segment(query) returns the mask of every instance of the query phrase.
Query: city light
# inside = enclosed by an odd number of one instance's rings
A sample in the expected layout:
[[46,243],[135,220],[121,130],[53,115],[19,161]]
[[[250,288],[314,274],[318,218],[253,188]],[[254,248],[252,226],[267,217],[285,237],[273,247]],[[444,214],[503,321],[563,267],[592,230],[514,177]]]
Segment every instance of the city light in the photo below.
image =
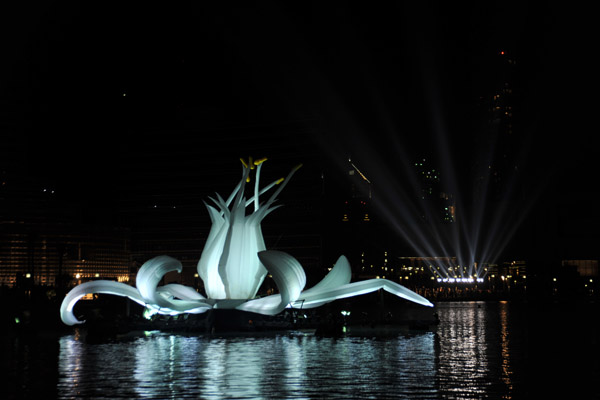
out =
[[459,283],[466,284],[479,283],[483,283],[485,279],[481,278],[437,278],[437,282],[442,283]]

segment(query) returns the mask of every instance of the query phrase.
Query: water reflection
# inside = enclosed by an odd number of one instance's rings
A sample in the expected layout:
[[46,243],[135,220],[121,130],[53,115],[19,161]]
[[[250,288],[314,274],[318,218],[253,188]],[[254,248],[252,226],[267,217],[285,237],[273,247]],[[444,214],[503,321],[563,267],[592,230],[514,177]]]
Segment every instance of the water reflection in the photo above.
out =
[[149,332],[138,337],[102,344],[89,344],[72,335],[60,338],[58,393],[60,398],[94,397],[155,398],[251,399],[262,398],[295,399],[331,398],[335,399],[362,398],[454,399],[485,398],[511,398],[523,392],[523,332],[518,330],[521,322],[512,317],[515,310],[507,303],[442,303],[436,308],[441,322],[434,330],[383,338],[357,337],[321,338],[299,332],[261,337],[217,337],[174,335],[157,332]]
[[486,391],[485,386],[489,382],[488,375],[489,370],[488,365],[485,311],[483,307],[474,306],[468,302],[464,306],[451,307],[440,313],[440,326],[438,331],[439,345],[439,361],[438,368],[440,389],[444,392],[456,392],[471,397],[476,398]]
[[49,399],[57,397],[56,384],[58,377],[56,365],[58,360],[59,350],[58,341],[54,338],[48,339],[34,335],[12,336],[4,336],[0,331],[0,398],[5,399]]
[[131,366],[134,359],[134,348],[127,342],[92,345],[86,344],[74,335],[62,337],[59,341],[60,347],[58,365],[59,379],[57,385],[59,398],[72,398],[135,397],[135,388],[132,384],[131,375],[123,374],[120,366],[125,365]]
[[482,398],[492,394],[499,398],[510,399],[514,394],[512,358],[515,356],[511,345],[511,331],[509,327],[509,304],[505,302],[495,303],[475,302],[441,304],[439,312],[440,322],[438,329],[438,380],[440,392],[452,398]]
[[[202,349],[198,341],[188,337],[162,335],[157,333],[137,340],[130,344],[134,349],[135,364],[133,370],[134,386],[139,398],[150,398],[171,397],[179,393],[187,393],[191,395],[198,393],[197,374],[193,372],[202,364]],[[130,373],[129,365],[125,365],[124,374]]]
[[423,334],[378,340],[370,338],[318,338],[311,335],[295,334],[267,337],[209,338],[162,334],[158,333],[124,342],[90,345],[72,336],[60,338],[59,375],[59,398],[89,397],[172,398],[191,397],[209,399],[225,399],[284,398],[289,399],[326,398],[342,398],[407,397],[421,399],[436,398],[434,332],[428,332]]
[[299,332],[269,337],[230,337],[218,338],[172,335],[156,332],[110,343],[90,344],[73,335],[60,337],[50,336],[3,337],[0,341],[0,376],[4,377],[1,398],[174,398],[232,399],[269,398],[285,399],[352,398],[464,399],[473,398],[553,398],[560,389],[573,392],[568,398],[599,398],[597,379],[600,374],[600,330],[595,324],[599,305],[561,306],[491,303],[439,303],[436,308],[441,322],[434,330],[385,338],[348,337],[337,339],[307,336]]
[[508,302],[501,302],[499,309],[500,320],[501,354],[502,375],[501,376],[502,381],[507,388],[509,392],[512,391],[513,387],[512,379],[513,371],[511,363],[511,356],[509,322],[509,309]]

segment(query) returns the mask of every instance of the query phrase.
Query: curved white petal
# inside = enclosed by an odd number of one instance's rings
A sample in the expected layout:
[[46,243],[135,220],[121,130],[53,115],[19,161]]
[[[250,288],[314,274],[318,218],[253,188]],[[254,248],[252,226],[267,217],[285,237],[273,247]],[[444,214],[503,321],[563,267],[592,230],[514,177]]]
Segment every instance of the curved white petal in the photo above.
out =
[[[206,310],[213,307],[211,305],[204,302],[202,296],[198,294],[194,295],[190,292],[194,289],[185,290],[183,285],[174,284],[159,288],[157,286],[160,281],[167,272],[174,271],[182,272],[182,264],[177,260],[168,256],[158,256],[144,263],[140,269],[136,278],[136,285],[142,297],[146,303],[156,307],[162,309],[168,313],[175,314],[185,312],[194,309],[202,309]],[[174,291],[180,295],[175,297]]]
[[434,305],[423,297],[401,285],[385,279],[371,279],[369,280],[351,283],[334,288],[325,288],[320,290],[316,290],[309,293],[303,292],[299,297],[292,305],[295,308],[312,308],[334,300],[351,297],[368,293],[383,289],[397,296],[421,305],[432,307]]
[[77,301],[87,294],[95,293],[116,295],[128,298],[144,306],[154,308],[164,314],[176,314],[184,312],[191,313],[201,313],[213,307],[194,289],[178,284],[171,284],[156,288],[156,285],[165,273],[172,270],[180,270],[181,264],[176,260],[166,256],[161,256],[151,260],[143,265],[137,278],[138,289],[123,283],[102,280],[86,282],[73,288],[64,298],[60,309],[61,320],[68,325],[73,325],[81,323],[73,314],[73,308]]
[[232,211],[232,219],[219,264],[219,274],[225,286],[226,298],[233,299],[251,299],[255,297],[261,283],[266,275],[267,271],[256,254],[265,250],[265,246],[260,227],[257,223],[253,223],[249,218],[244,215],[244,209],[240,208]]
[[170,294],[170,295],[182,300],[206,300],[205,297],[192,288],[184,285],[172,283],[158,287],[156,292],[165,292]]
[[168,284],[156,288],[156,293],[161,296],[162,296],[161,307],[169,311],[169,313],[201,313],[206,311],[212,307],[203,296],[190,287],[178,284]]
[[259,222],[256,222],[251,219],[250,221],[253,231],[254,229],[253,235],[255,243],[255,247],[257,252],[256,259],[258,262],[254,269],[254,275],[252,278],[251,286],[253,287],[250,298],[255,298],[258,291],[264,280],[267,275],[267,270],[263,264],[258,256],[258,253],[266,250],[266,246],[264,240],[261,227]]
[[136,285],[141,295],[147,303],[157,304],[162,307],[168,307],[168,303],[164,301],[164,297],[157,295],[156,289],[158,284],[165,274],[171,271],[182,272],[182,266],[179,261],[169,256],[164,255],[155,257],[144,263],[138,272],[136,279]]
[[134,287],[118,282],[102,280],[97,281],[92,281],[81,284],[72,289],[64,298],[60,308],[60,315],[63,322],[68,325],[73,325],[85,322],[86,321],[80,321],[73,315],[73,308],[77,301],[87,294],[93,293],[110,294],[126,297],[142,305],[147,305],[138,291]]
[[384,280],[383,289],[388,292],[397,296],[418,304],[429,307],[435,306],[428,300],[422,296],[399,284],[388,280]]
[[[301,297],[309,296],[309,297],[316,293],[322,293],[327,290],[334,289],[346,284],[350,283],[352,275],[350,264],[346,257],[342,255],[338,259],[331,271],[318,283],[313,287],[302,292]],[[320,302],[312,302],[304,308],[313,308],[318,307],[331,301],[332,300],[325,300]]]
[[342,255],[338,259],[331,270],[321,281],[311,288],[301,293],[304,295],[309,295],[312,293],[335,288],[350,283],[352,274],[350,265],[346,257]]
[[162,303],[167,305],[165,306],[161,306],[160,310],[164,311],[171,315],[175,315],[183,313],[202,313],[214,307],[210,304],[200,300],[182,300],[166,297],[164,302]]
[[241,310],[254,312],[266,315],[274,315],[280,312],[297,299],[306,283],[306,276],[304,271],[299,262],[291,256],[282,251],[261,251],[258,256],[269,272],[272,276],[280,292],[279,294],[246,302],[236,308]]
[[[275,294],[264,297],[247,301],[242,304],[234,307],[239,310],[252,312],[265,315],[275,315],[284,310],[289,304],[282,301],[282,298],[280,294]],[[218,308],[224,308],[223,306]]]
[[219,262],[225,243],[229,226],[228,221],[214,208],[207,205],[212,224],[206,243],[197,266],[197,270],[204,283],[206,292],[209,298],[222,299],[226,297],[224,285],[218,272],[218,268]]
[[157,293],[163,298],[161,307],[166,308],[171,313],[202,313],[212,308],[212,305],[208,303],[206,299],[192,288],[178,284],[169,284],[155,288]]

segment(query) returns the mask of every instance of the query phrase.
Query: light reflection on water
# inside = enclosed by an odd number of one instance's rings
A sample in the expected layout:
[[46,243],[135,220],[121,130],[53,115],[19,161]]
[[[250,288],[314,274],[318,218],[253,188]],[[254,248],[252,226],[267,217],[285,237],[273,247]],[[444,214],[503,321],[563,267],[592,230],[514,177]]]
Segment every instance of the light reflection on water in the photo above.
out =
[[506,302],[496,303],[472,302],[470,303],[452,303],[440,305],[440,323],[437,330],[438,344],[438,379],[440,392],[447,394],[446,398],[483,398],[491,394],[498,398],[512,398],[514,386],[512,380],[513,370],[510,358],[515,357],[510,346],[510,336],[508,315],[510,306]]
[[268,337],[249,337],[209,338],[162,334],[158,333],[130,341],[106,344],[89,345],[68,335],[60,339],[59,371],[59,396],[63,398],[83,397],[184,398],[223,399],[285,398],[289,399],[328,398],[384,398],[391,396],[417,398],[436,398],[435,375],[434,332],[410,336],[402,336],[380,340],[368,338],[318,338],[311,335],[296,334]]
[[438,305],[440,324],[433,330],[383,338],[346,337],[342,338],[321,338],[297,332],[277,336],[212,338],[208,337],[175,335],[156,332],[129,340],[103,344],[88,344],[72,335],[60,338],[58,394],[60,398],[173,398],[231,399],[398,398],[423,399],[512,398],[514,372],[508,304],[457,303]]
[[236,337],[218,338],[171,335],[157,332],[103,344],[91,344],[74,335],[58,336],[52,334],[0,336],[0,399],[110,398],[295,399],[333,398],[422,399],[500,399],[559,398],[600,399],[600,328],[597,323],[600,305],[583,303],[563,304],[535,303],[457,303],[438,303],[439,325],[430,331],[417,332],[384,338],[320,338],[299,333],[266,337]]

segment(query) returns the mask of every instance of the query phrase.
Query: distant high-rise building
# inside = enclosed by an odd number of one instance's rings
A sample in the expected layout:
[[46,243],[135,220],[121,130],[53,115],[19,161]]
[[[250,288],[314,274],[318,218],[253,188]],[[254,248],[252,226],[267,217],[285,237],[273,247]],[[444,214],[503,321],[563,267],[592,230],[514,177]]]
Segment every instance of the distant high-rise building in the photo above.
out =
[[75,282],[97,279],[107,279],[125,282],[130,280],[130,242],[128,229],[105,226],[96,226],[82,223],[76,208],[57,200],[58,193],[37,181],[22,179],[5,179],[0,198],[0,285],[12,286],[26,284],[54,286],[60,284],[67,286]]
[[522,138],[515,127],[518,122],[518,102],[514,87],[517,62],[514,56],[506,51],[499,51],[492,60],[486,82],[480,86],[478,109],[479,116],[474,131],[471,173],[474,184],[474,199],[495,202],[512,200],[518,193],[520,162],[519,151]]
[[30,224],[22,222],[9,227],[4,226],[0,235],[0,285],[14,286],[30,282],[36,285],[54,286],[62,282],[66,286],[79,282],[97,279],[115,280],[121,282],[129,282],[132,277],[130,265],[129,232],[123,229],[101,229],[73,224]]
[[340,209],[342,213],[342,222],[348,222],[357,223],[370,222],[372,217],[370,210],[373,193],[372,183],[349,157],[347,166],[348,174],[348,187],[344,192],[342,199],[343,203]]
[[433,167],[430,161],[425,158],[420,158],[414,164],[414,169],[419,187],[418,193],[416,193],[418,208],[420,213],[419,218],[420,220],[434,225],[454,223],[456,220],[456,209],[454,195],[445,189],[442,183],[442,171]]
[[379,222],[372,212],[373,186],[367,172],[362,170],[353,159],[349,157],[339,161],[337,168],[325,171],[325,195],[326,209],[325,213],[326,227],[326,234],[325,251],[329,260],[332,262],[343,253],[349,260],[354,273],[358,273],[362,265],[374,263],[375,254],[378,253],[373,247],[375,227]]

